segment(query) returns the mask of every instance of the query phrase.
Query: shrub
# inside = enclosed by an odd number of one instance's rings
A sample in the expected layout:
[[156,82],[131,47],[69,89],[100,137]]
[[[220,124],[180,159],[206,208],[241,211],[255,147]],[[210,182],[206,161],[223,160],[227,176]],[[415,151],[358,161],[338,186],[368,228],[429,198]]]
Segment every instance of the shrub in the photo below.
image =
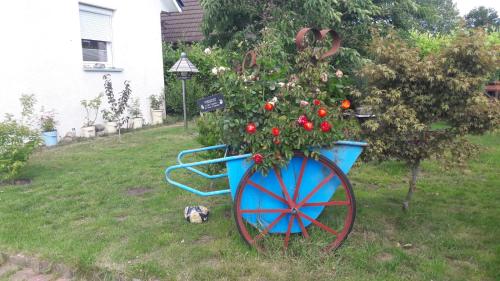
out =
[[[266,171],[273,167],[286,165],[293,156],[293,150],[301,150],[308,156],[317,157],[316,153],[310,153],[310,147],[330,147],[337,140],[351,137],[356,134],[356,124],[344,116],[349,107],[346,100],[342,109],[340,104],[345,100],[344,83],[346,78],[339,69],[333,68],[327,59],[321,60],[319,55],[329,49],[327,44],[320,43],[315,47],[308,47],[300,51],[291,59],[285,51],[285,43],[281,41],[275,30],[265,28],[262,41],[253,49],[257,55],[255,68],[246,67],[241,73],[223,69],[217,69],[212,76],[216,76],[225,97],[226,105],[219,123],[222,129],[222,141],[231,146],[235,153],[252,153],[257,160],[257,168]],[[199,134],[209,135],[206,131]]]
[[205,146],[210,146],[220,144],[222,140],[222,132],[220,124],[221,119],[222,115],[220,111],[211,112],[205,113],[196,120],[197,127],[199,135],[197,139],[199,143]]
[[217,83],[210,74],[212,69],[217,66],[232,66],[236,54],[216,47],[211,48],[207,48],[201,44],[197,43],[192,45],[177,44],[175,47],[170,44],[164,44],[163,53],[164,51],[165,87],[165,97],[166,113],[169,114],[179,115],[183,113],[182,100],[182,93],[181,82],[176,78],[175,74],[167,72],[171,67],[180,57],[181,52],[186,52],[189,59],[198,69],[200,72],[191,79],[186,82],[186,98],[187,114],[191,117],[200,113],[197,107],[197,99],[217,93],[218,89],[215,84]]
[[[463,136],[470,134],[481,134],[499,127],[500,121],[500,103],[487,100],[484,94],[483,89],[485,82],[498,67],[498,52],[500,45],[487,45],[485,33],[478,31],[462,31],[456,35],[448,45],[426,56],[421,56],[419,48],[413,48],[394,34],[384,37],[376,37],[371,45],[373,60],[360,71],[361,78],[366,80],[367,84],[362,91],[365,105],[371,108],[376,117],[364,123],[370,144],[366,154],[377,160],[395,159],[405,161],[411,173],[408,193],[403,205],[404,209],[408,209],[410,201],[415,190],[421,162],[432,157],[443,157],[450,154],[455,160],[462,160],[472,152],[473,148]],[[447,124],[436,129],[435,123]]]
[[15,178],[18,174],[20,170],[26,163],[29,157],[33,152],[35,148],[39,145],[40,141],[38,133],[29,129],[28,127],[20,124],[12,120],[7,120],[9,121],[0,122],[0,181],[9,180]]

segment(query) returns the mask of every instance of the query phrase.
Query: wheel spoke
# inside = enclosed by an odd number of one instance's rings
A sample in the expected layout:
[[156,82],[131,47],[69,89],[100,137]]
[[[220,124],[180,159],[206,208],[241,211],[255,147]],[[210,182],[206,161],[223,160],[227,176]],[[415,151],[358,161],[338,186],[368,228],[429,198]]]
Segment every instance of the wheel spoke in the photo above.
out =
[[291,198],[289,194],[281,176],[281,172],[276,168],[274,170],[277,178],[279,182],[281,189],[285,197],[287,202],[290,207],[292,206],[292,203]]
[[247,183],[252,186],[265,193],[283,203],[288,205],[287,201],[286,201],[281,197],[270,191],[258,184],[250,180],[248,180]]
[[292,216],[291,214],[289,221],[288,226],[285,237],[284,244],[284,249],[286,250],[288,247],[289,240],[291,232],[291,229],[293,225],[293,221],[295,216],[294,213]]
[[278,223],[286,214],[287,213],[283,213],[279,216],[270,224],[260,233],[254,238],[252,242],[254,243],[258,240],[262,238]]
[[299,225],[301,229],[301,231],[304,236],[304,237],[309,238],[309,235],[306,228],[305,227],[300,216],[297,216],[297,220]]
[[302,181],[302,179],[305,169],[307,162],[308,157],[304,157],[302,162],[300,170],[299,175],[294,193],[293,200],[293,202],[296,202],[298,198],[300,186]]
[[301,207],[323,206],[339,206],[350,205],[350,202],[346,201],[331,201],[329,202],[318,202],[306,203]]
[[292,211],[289,209],[252,209],[246,209],[244,210],[239,210],[240,213],[289,213]]
[[299,208],[305,204],[312,196],[335,176],[336,175],[332,172],[315,187],[296,207],[297,208]]
[[310,221],[314,224],[321,228],[322,229],[335,235],[338,235],[338,233],[334,230],[327,226],[314,219],[303,213],[299,211],[298,214],[300,216]]

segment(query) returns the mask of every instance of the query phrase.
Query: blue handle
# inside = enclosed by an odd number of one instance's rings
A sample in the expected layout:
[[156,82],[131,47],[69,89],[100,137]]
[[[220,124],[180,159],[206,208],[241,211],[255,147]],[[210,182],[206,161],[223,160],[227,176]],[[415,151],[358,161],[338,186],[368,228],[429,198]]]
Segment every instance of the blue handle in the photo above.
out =
[[[207,147],[195,149],[181,151],[177,156],[177,160],[179,164],[183,164],[182,159],[185,155],[189,154],[193,154],[197,152],[201,152],[205,151],[221,149],[226,149],[226,153],[227,151],[227,145],[223,144],[222,145],[218,145]],[[187,169],[203,177],[210,179],[214,179],[218,178],[227,177],[227,173],[222,174],[210,175],[203,172],[197,169],[190,167],[184,167]]]
[[226,194],[230,193],[230,189],[219,190],[215,191],[204,192],[180,183],[175,181],[170,178],[170,173],[175,170],[180,169],[188,169],[192,167],[220,163],[238,159],[247,158],[251,156],[251,154],[243,154],[245,155],[240,155],[220,158],[209,160],[191,163],[183,164],[176,165],[168,167],[165,171],[166,177],[167,182],[177,187],[195,194],[201,196],[212,196],[217,195]]

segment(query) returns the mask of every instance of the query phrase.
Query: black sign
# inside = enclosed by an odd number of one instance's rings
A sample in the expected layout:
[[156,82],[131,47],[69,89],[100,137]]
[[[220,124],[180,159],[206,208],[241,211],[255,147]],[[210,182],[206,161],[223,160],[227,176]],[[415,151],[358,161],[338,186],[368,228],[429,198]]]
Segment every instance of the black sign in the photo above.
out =
[[197,103],[199,107],[201,112],[204,112],[213,111],[217,109],[221,109],[225,107],[224,99],[222,94],[217,94],[215,95],[209,96],[198,100]]

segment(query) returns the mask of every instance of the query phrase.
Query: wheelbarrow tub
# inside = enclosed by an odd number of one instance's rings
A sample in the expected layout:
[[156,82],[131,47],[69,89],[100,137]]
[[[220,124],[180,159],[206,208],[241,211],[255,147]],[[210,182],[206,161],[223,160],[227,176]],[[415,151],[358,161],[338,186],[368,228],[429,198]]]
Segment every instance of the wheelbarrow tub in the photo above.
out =
[[[275,194],[283,194],[281,187],[275,172],[271,170],[265,175],[258,171],[252,174],[252,168],[254,164],[253,160],[247,158],[245,159],[236,159],[226,162],[228,176],[232,199],[234,201],[240,184],[246,184],[246,178],[258,184]],[[333,147],[329,148],[321,148],[315,149],[324,157],[338,166],[343,173],[347,174],[352,167],[364,148],[367,144],[363,142],[344,141],[340,141],[335,143]],[[298,198],[300,202],[303,199],[326,177],[326,173],[330,173],[321,161],[308,160],[304,170]],[[267,209],[279,209],[288,208],[285,204],[271,197],[267,194],[255,188],[246,188],[244,196],[245,200],[241,203],[241,208],[246,210]],[[289,164],[281,168],[280,172],[285,186],[290,194],[294,193],[296,185],[301,168],[303,158],[299,157],[293,157]],[[341,182],[338,177],[333,177],[316,193],[308,201],[309,203],[324,202],[331,199]],[[256,227],[261,228],[266,227],[280,215],[272,212],[266,214],[244,214],[245,220]],[[325,206],[317,206],[300,209],[310,217],[316,219],[322,212]],[[270,230],[270,233],[285,233],[288,227],[287,218],[283,219]],[[298,225],[292,225],[291,233],[299,233],[301,231]],[[312,222],[309,221],[303,221],[306,227]]]

